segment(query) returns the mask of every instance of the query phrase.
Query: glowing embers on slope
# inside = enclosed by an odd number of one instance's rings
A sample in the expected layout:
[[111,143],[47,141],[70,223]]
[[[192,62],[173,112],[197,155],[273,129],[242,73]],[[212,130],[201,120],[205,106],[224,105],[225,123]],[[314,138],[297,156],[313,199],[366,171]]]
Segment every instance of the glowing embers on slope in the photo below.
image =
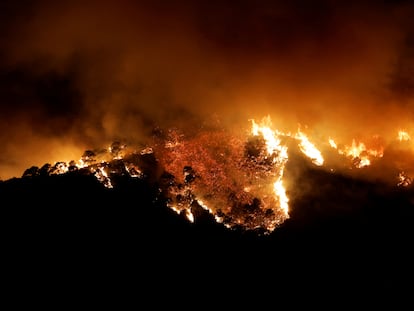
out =
[[403,187],[407,187],[412,184],[412,179],[403,171],[399,173],[398,177],[398,181],[397,186]]
[[79,168],[83,168],[89,170],[106,188],[113,188],[113,183],[112,181],[113,177],[126,176],[134,178],[143,178],[145,175],[142,170],[141,165],[143,155],[152,154],[152,150],[147,148],[142,149],[141,152],[129,149],[126,145],[118,142],[113,142],[109,148],[95,151],[91,151],[89,150],[85,151],[79,162],[80,163]]
[[176,130],[169,130],[158,145],[156,152],[165,172],[161,179],[161,187],[168,199],[167,203],[169,207],[178,213],[185,215],[190,221],[194,221],[193,209],[197,204],[214,215],[215,219],[230,228],[242,228],[248,230],[255,230],[270,232],[288,218],[288,199],[282,182],[284,166],[287,160],[287,148],[282,146],[277,136],[269,127],[256,125],[253,129],[251,134],[231,134],[227,131],[219,129],[200,130],[188,137]]
[[396,138],[399,143],[398,145],[398,149],[401,154],[407,153],[411,154],[408,156],[409,160],[405,160],[399,161],[397,165],[401,171],[399,173],[397,177],[397,186],[402,187],[407,187],[411,185],[413,180],[407,172],[408,170],[411,175],[413,173],[412,158],[414,148],[413,147],[411,137],[407,131],[403,130],[399,130]]
[[58,175],[80,170],[86,174],[91,174],[95,176],[99,182],[108,188],[113,188],[112,177],[126,176],[134,178],[143,178],[145,175],[140,167],[144,163],[143,158],[147,155],[152,155],[152,148],[144,148],[139,153],[130,149],[125,145],[118,142],[113,142],[109,148],[94,150],[86,150],[78,161],[63,162],[57,162],[53,165],[47,164],[43,165],[40,169],[34,166],[24,172],[23,177],[42,175]]

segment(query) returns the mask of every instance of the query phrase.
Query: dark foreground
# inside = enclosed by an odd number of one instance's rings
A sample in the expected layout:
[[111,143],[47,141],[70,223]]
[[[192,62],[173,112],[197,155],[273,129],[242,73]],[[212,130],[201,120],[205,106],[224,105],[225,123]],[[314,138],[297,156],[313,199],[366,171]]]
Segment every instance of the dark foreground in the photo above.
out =
[[398,295],[402,297],[412,289],[414,193],[412,189],[389,188],[314,171],[309,173],[319,191],[309,191],[291,201],[291,218],[269,235],[258,235],[252,232],[232,231],[215,222],[209,214],[200,208],[195,211],[196,223],[190,223],[182,216],[167,208],[159,196],[156,184],[137,179],[121,177],[114,189],[106,189],[94,177],[73,173],[62,175],[26,177],[0,182],[1,206],[3,229],[3,270],[8,275],[7,286],[11,291],[36,293],[32,299],[48,300],[52,297],[59,297],[61,302],[72,302],[79,297],[85,297],[102,302],[118,293],[125,297],[134,297],[137,306],[149,301],[153,308],[170,301],[169,293],[184,304],[187,299],[198,297],[201,306],[207,302],[215,304],[222,299],[241,306],[247,301],[272,302],[276,305],[288,293],[298,298],[290,303],[301,302],[302,294],[311,293],[316,301],[339,296],[341,302],[358,296],[385,299]]

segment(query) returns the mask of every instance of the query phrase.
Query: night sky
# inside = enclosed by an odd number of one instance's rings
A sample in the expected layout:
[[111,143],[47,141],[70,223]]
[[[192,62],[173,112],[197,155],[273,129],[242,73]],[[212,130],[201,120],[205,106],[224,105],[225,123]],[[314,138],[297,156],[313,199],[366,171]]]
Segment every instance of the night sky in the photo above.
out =
[[299,125],[308,128],[311,134],[326,137],[330,136],[350,142],[352,138],[379,135],[386,145],[395,137],[398,129],[413,130],[413,88],[412,71],[414,67],[413,24],[414,7],[407,1],[197,1],[58,1],[28,1],[13,3],[2,2],[0,28],[0,146],[0,179],[19,177],[28,166],[78,159],[85,149],[106,146],[115,140],[124,140],[131,144],[145,143],[154,127],[191,126],[212,117],[229,127],[247,126],[249,119],[270,115],[276,128],[295,131]]

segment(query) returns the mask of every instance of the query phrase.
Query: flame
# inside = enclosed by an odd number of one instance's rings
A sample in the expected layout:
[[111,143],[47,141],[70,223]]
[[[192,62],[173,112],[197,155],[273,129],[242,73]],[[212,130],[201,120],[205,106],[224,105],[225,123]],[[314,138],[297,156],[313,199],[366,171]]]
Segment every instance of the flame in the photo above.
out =
[[372,158],[379,158],[383,157],[384,151],[383,147],[379,146],[376,148],[367,148],[365,144],[359,140],[358,144],[355,139],[353,139],[351,145],[344,145],[340,149],[334,139],[330,138],[328,140],[329,144],[332,148],[337,150],[338,153],[347,157],[351,159],[353,164],[357,168],[362,168],[371,165]]
[[398,133],[397,139],[400,141],[409,141],[411,138],[409,134],[407,134],[409,133],[403,130],[399,130]]
[[[218,223],[223,223],[223,217],[218,216],[220,215],[215,214],[213,210],[206,205],[202,200],[198,199],[197,198],[197,203],[205,210],[209,212],[210,214],[214,215],[215,221]],[[226,224],[224,224],[225,226],[230,228],[231,227]]]
[[192,223],[194,223],[194,216],[190,209],[186,209],[185,212],[186,218]]
[[289,206],[288,205],[289,200],[286,194],[286,191],[282,181],[283,174],[282,173],[281,177],[276,180],[274,184],[274,191],[279,200],[282,210],[285,211],[286,215],[288,215]]
[[269,154],[273,154],[275,151],[284,153],[283,156],[287,158],[287,147],[281,147],[281,141],[279,137],[293,137],[299,141],[299,147],[303,154],[310,158],[315,165],[322,166],[324,162],[324,159],[321,153],[305,134],[298,129],[297,133],[293,135],[289,132],[285,133],[277,129],[274,130],[271,128],[272,124],[271,120],[269,116],[262,119],[261,125],[257,124],[253,119],[252,122],[252,134],[256,136],[260,134],[265,138],[268,152]]
[[98,167],[95,171],[94,175],[95,175],[98,180],[103,184],[104,184],[105,187],[109,188],[113,188],[113,186],[109,177],[108,176],[107,172],[105,171],[104,167]]
[[287,147],[282,145],[277,133],[281,132],[271,130],[271,122],[270,117],[265,117],[262,121],[261,125],[257,124],[253,119],[252,122],[252,135],[257,136],[261,134],[265,140],[267,148],[267,152],[269,156],[277,155],[273,158],[275,162],[280,163],[280,170],[276,180],[273,185],[274,193],[279,202],[280,206],[287,216],[289,211],[288,202],[289,200],[286,194],[286,191],[283,185],[283,180],[284,168],[286,163],[288,159]]
[[165,134],[161,134],[158,141],[154,145],[154,151],[158,156],[158,160],[167,173],[161,180],[160,186],[167,199],[167,206],[187,218],[190,222],[195,222],[194,206],[199,206],[213,215],[216,221],[229,228],[242,228],[246,230],[259,230],[268,233],[272,231],[289,217],[288,197],[283,182],[285,164],[288,159],[287,148],[282,142],[283,133],[272,129],[270,118],[265,118],[259,123],[251,119],[251,126],[246,135],[238,133],[231,135],[226,130],[213,128],[206,130],[202,128],[198,131],[187,136],[175,129],[168,130]]
[[294,137],[300,141],[299,145],[300,149],[305,155],[311,159],[313,163],[321,167],[324,163],[324,158],[323,158],[321,153],[315,146],[315,145],[310,142],[308,137],[303,133],[299,130],[298,129],[298,133]]
[[329,138],[329,144],[332,148],[337,149],[338,148],[336,142],[331,138]]
[[398,180],[397,186],[407,187],[408,186],[412,183],[412,178],[411,178],[403,171],[401,172],[400,172],[397,178]]
[[281,145],[281,141],[275,133],[271,128],[271,122],[270,117],[267,117],[262,120],[261,125],[257,124],[253,119],[252,121],[252,129],[251,131],[253,136],[257,136],[262,135],[265,140],[267,148],[267,152],[270,156],[275,153],[282,153],[281,155],[283,158],[287,158],[287,148]]

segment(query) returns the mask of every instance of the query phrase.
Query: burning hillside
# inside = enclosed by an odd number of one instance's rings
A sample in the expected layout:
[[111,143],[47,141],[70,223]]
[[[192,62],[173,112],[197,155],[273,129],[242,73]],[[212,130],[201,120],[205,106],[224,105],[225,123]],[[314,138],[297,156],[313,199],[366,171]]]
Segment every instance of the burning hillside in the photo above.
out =
[[[296,132],[280,131],[270,118],[246,121],[246,126],[235,131],[216,125],[200,126],[189,132],[178,128],[154,129],[151,143],[132,145],[116,141],[108,147],[87,150],[76,160],[28,168],[21,178],[14,178],[0,182],[0,195],[5,203],[1,211],[6,224],[7,244],[6,257],[24,273],[38,271],[44,279],[44,270],[54,275],[59,271],[81,280],[92,272],[100,284],[101,277],[108,278],[107,270],[128,277],[135,271],[153,280],[154,273],[159,273],[161,281],[170,281],[167,292],[176,287],[176,280],[188,279],[198,292],[201,286],[225,279],[223,290],[234,289],[240,290],[257,288],[257,283],[276,279],[281,287],[294,286],[296,291],[339,292],[349,298],[349,288],[366,294],[367,288],[387,291],[405,286],[412,263],[411,245],[413,236],[414,190],[410,175],[395,168],[391,180],[373,180],[363,175],[379,168],[390,170],[393,165],[383,165],[383,160],[404,158],[396,151],[403,149],[383,147],[382,156],[368,155],[372,161],[361,166],[356,152],[350,155],[337,151],[362,146],[358,143],[331,148],[329,138],[322,144],[301,129]],[[365,143],[366,151],[375,146]],[[260,286],[259,298],[264,295]]]
[[[372,174],[371,169],[386,169],[394,174],[391,180],[378,180],[390,190],[399,188],[408,195],[412,192],[412,177],[399,167],[402,162],[396,161],[386,165],[381,162],[388,159],[386,147],[381,145],[357,143],[353,140],[351,145],[337,146],[333,139],[329,138],[322,147],[330,145],[322,153],[306,134],[300,130],[295,133],[285,133],[275,128],[270,118],[266,117],[260,121],[250,120],[250,127],[237,131],[231,131],[220,126],[200,127],[188,134],[177,128],[154,130],[152,144],[139,148],[118,142],[112,143],[108,148],[85,151],[78,161],[58,162],[40,167],[33,166],[23,173],[23,178],[28,177],[67,174],[74,172],[95,176],[97,180],[107,188],[117,187],[117,181],[125,177],[138,179],[158,187],[159,195],[168,207],[187,218],[191,222],[195,221],[195,211],[200,207],[211,214],[216,221],[231,229],[239,228],[243,230],[261,232],[267,234],[272,232],[290,217],[290,199],[294,201],[303,196],[309,195],[302,181],[307,179],[306,170],[323,171],[332,176],[342,176],[363,181],[364,173]],[[308,180],[304,183],[312,184],[317,181]],[[393,150],[395,159],[401,159]],[[312,192],[319,193],[318,188]],[[407,165],[404,169],[412,168]]]

